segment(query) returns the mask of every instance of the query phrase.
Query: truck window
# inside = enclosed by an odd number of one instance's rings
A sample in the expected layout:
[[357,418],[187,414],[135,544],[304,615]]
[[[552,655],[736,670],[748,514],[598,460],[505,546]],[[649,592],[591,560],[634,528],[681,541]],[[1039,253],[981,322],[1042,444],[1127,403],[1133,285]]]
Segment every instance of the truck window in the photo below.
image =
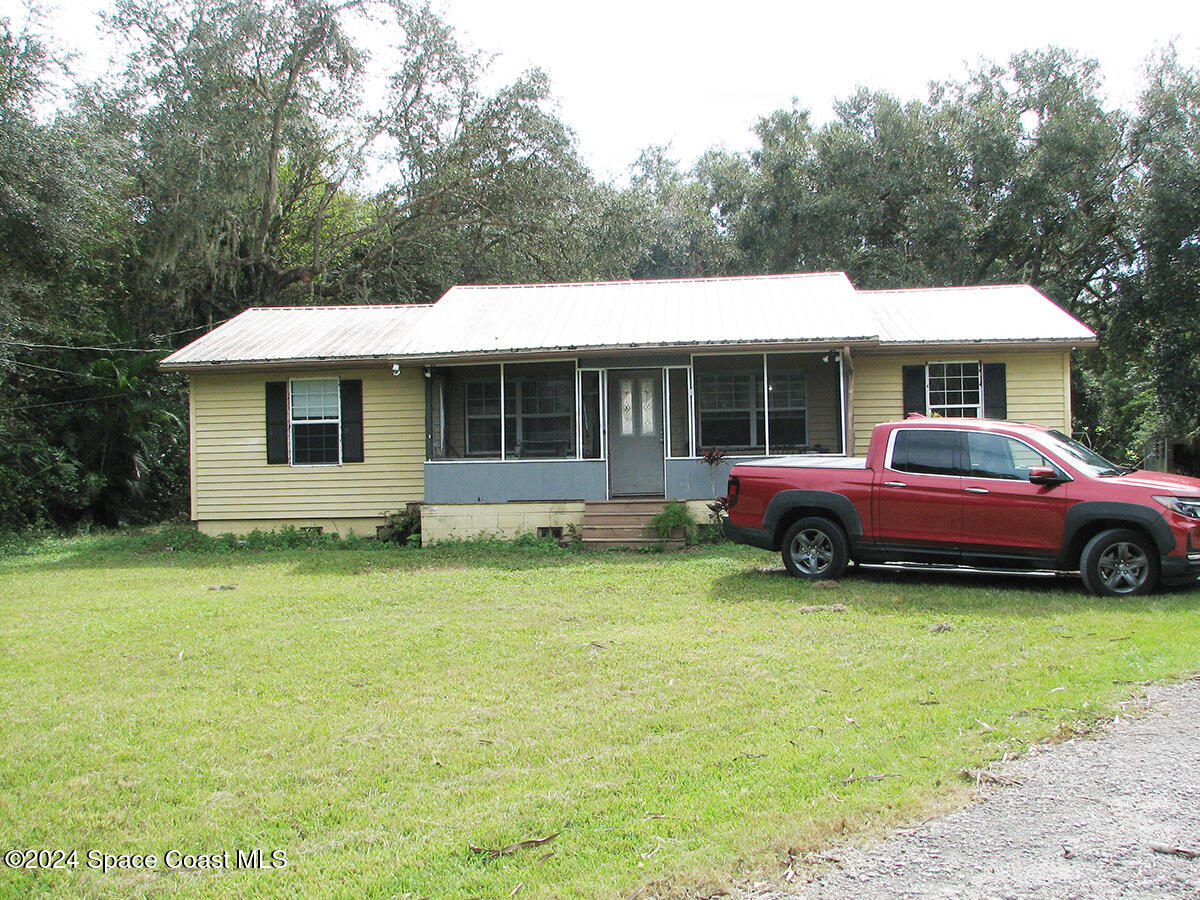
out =
[[1021,441],[1002,435],[986,433],[968,433],[967,440],[971,477],[1029,481],[1029,468],[1035,466],[1052,466],[1051,461]]
[[915,473],[945,475],[963,475],[960,460],[961,435],[957,432],[926,429],[903,429],[896,432],[894,440],[890,468],[897,471]]

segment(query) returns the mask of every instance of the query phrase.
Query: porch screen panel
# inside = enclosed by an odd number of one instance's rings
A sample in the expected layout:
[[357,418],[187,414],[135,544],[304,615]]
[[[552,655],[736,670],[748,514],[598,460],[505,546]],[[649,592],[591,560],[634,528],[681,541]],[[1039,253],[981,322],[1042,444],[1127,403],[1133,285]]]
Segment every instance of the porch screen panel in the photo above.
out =
[[692,453],[690,444],[689,419],[688,374],[686,369],[680,368],[668,369],[668,380],[670,432],[669,456],[674,457],[691,457]]
[[768,381],[767,404],[770,423],[770,454],[821,453],[842,453],[842,419],[841,374],[837,354],[827,353],[767,354],[767,375]]
[[430,405],[429,422],[428,459],[440,459],[446,457],[446,437],[444,423],[447,417],[446,402],[446,379],[444,375],[435,370],[430,375],[429,382],[428,401]]
[[582,406],[581,411],[582,459],[600,459],[602,454],[602,448],[600,372],[592,370],[585,370],[580,373]]
[[575,362],[536,364],[505,365],[505,458],[563,459],[575,457],[576,416]]
[[[441,383],[442,409],[434,411],[436,439],[434,446],[435,458],[455,459],[464,458],[484,459],[500,457],[501,446],[500,369],[498,365],[484,366],[461,366],[441,367],[434,372],[435,385]],[[434,389],[435,403],[439,392]]]
[[716,448],[746,454],[763,454],[766,449],[763,355],[694,357],[697,430],[697,444],[700,449]]

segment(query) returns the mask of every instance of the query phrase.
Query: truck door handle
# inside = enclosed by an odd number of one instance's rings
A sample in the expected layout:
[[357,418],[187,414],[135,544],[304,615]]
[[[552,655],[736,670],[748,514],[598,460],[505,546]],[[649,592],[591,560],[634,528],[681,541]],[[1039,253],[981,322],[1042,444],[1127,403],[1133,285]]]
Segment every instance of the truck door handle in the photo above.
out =
[[893,481],[887,481],[883,483],[884,486],[893,487],[898,487],[902,488],[907,486],[907,484],[903,482]]
[[988,494],[991,492],[987,489],[975,487],[968,487],[963,490],[968,493],[979,494]]

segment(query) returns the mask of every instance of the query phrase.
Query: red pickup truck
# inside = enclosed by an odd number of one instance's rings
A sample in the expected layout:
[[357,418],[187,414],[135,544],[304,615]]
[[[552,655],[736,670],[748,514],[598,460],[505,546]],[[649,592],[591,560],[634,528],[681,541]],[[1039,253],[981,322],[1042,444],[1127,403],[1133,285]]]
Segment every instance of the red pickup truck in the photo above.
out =
[[1183,584],[1200,577],[1200,479],[1132,470],[1117,466],[1060,432],[1039,426],[991,420],[913,417],[875,426],[866,458],[773,457],[735,464],[729,477],[725,534],[730,540],[780,552],[790,574],[811,579],[837,578],[850,562],[922,563],[980,568],[1079,572],[1086,587],[1095,594],[1128,596],[1150,592],[1160,584]]

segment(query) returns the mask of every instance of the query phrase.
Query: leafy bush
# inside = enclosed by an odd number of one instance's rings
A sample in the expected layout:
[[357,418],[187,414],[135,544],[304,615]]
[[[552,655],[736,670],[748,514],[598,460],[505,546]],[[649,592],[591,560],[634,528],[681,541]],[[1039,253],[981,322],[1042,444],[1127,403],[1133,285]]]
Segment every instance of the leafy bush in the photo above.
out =
[[677,528],[683,529],[686,540],[690,543],[695,540],[697,532],[697,522],[687,505],[676,501],[666,504],[663,511],[650,520],[649,527],[662,541],[669,540],[673,531]]

